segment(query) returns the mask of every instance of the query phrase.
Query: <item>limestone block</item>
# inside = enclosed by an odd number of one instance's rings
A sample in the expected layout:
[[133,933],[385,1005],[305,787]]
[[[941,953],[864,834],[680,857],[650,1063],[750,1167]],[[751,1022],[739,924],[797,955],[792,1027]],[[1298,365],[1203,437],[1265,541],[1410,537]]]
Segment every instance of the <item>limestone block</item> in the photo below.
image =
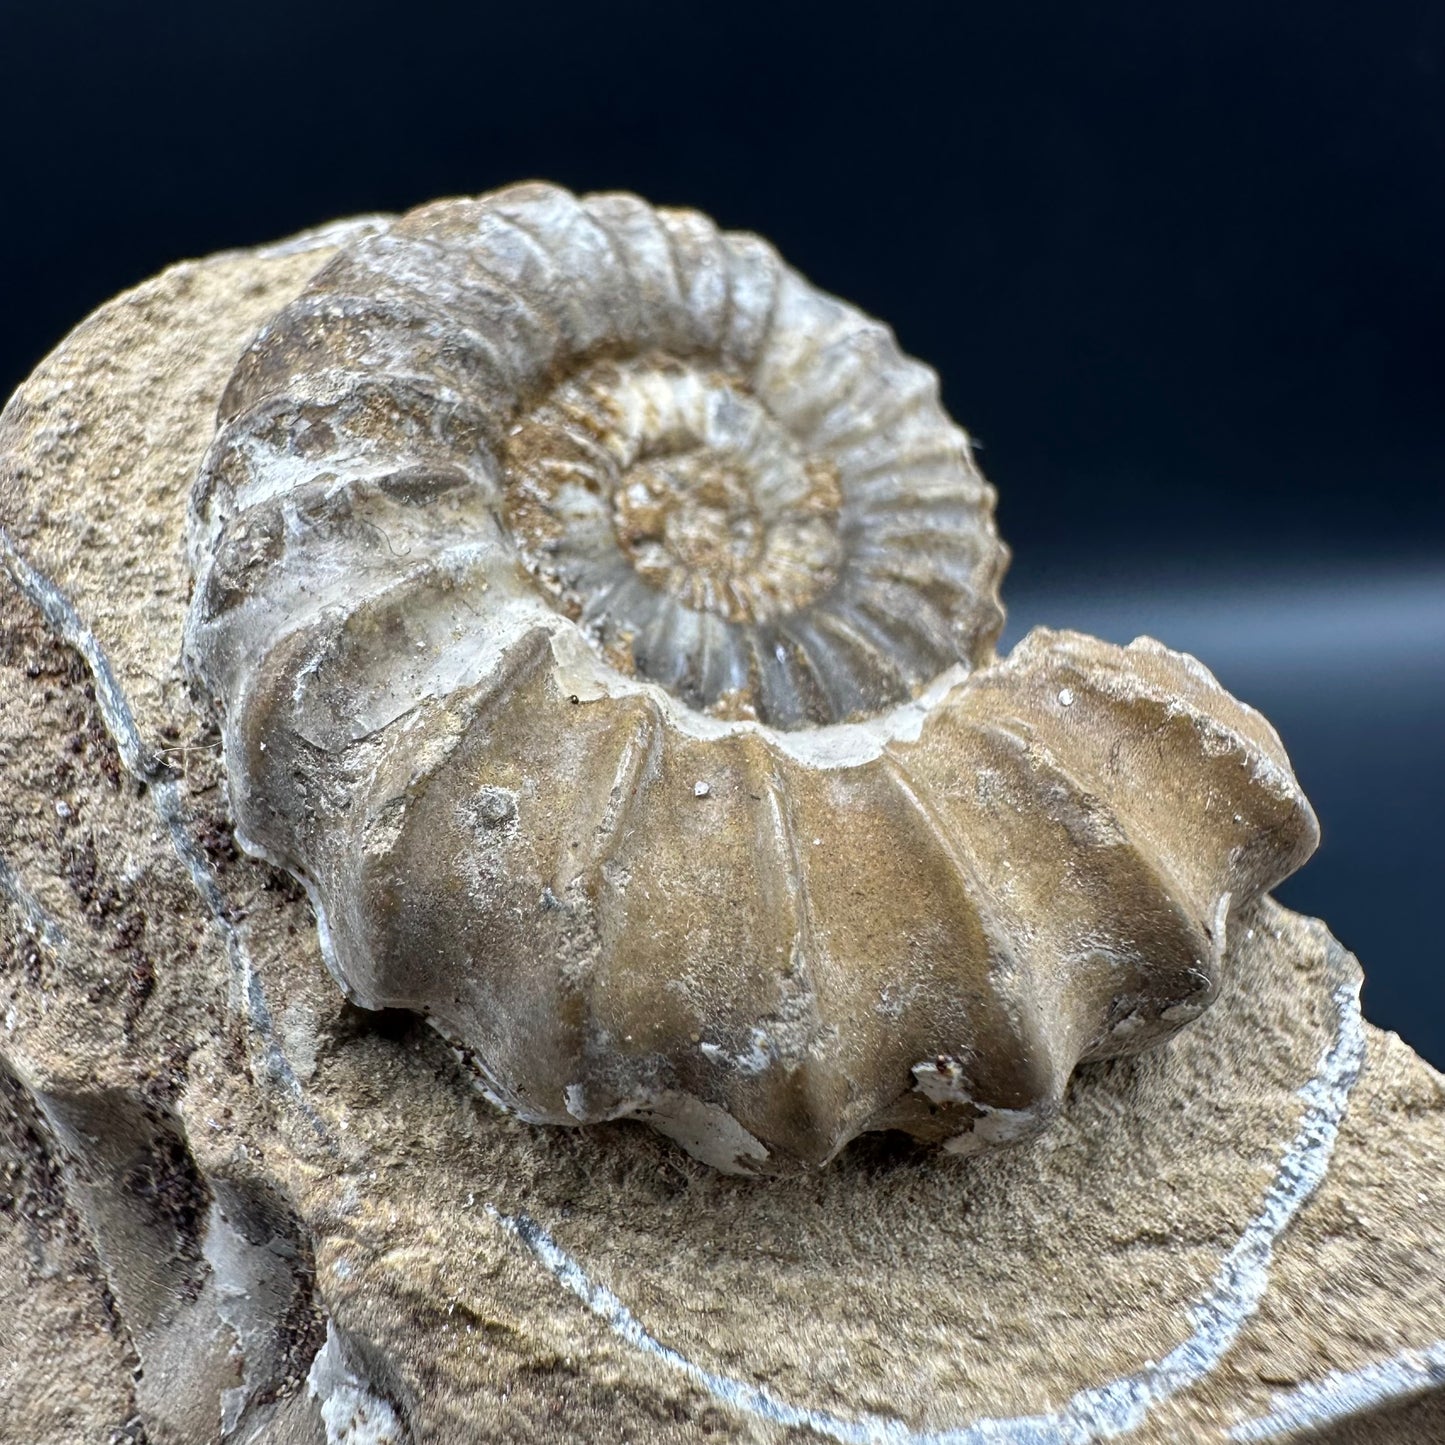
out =
[[1156,1052],[1080,1068],[1051,1131],[1010,1151],[954,1159],[886,1134],[855,1141],[826,1171],[766,1181],[722,1176],[632,1122],[561,1131],[505,1117],[476,1094],[442,1037],[409,1013],[369,1013],[344,1002],[322,961],[311,907],[291,878],[235,849],[213,725],[191,699],[179,666],[188,595],[185,508],[227,378],[257,331],[362,223],[178,267],[101,308],[45,361],[0,419],[0,1323],[0,1439],[34,1445],[112,1442],[834,1441],[906,1445],[994,1442],[1429,1441],[1445,1437],[1445,1079],[1358,1014],[1358,967],[1321,926],[1262,899],[1234,929],[1215,1006]]

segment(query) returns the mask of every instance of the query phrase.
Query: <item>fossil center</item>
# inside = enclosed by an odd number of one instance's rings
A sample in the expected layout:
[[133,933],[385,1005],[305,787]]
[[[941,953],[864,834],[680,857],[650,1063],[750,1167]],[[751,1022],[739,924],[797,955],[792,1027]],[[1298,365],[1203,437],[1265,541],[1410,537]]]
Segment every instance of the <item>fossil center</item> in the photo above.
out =
[[[806,605],[833,576],[839,548],[834,524],[838,484],[827,467],[801,463],[802,478],[766,478],[737,462],[723,459],[705,445],[688,452],[665,454],[639,461],[624,475],[614,498],[614,527],[619,545],[641,577],[693,610],[713,612],[736,622],[747,622],[785,614]],[[787,470],[799,470],[793,458],[786,458]]]
[[835,580],[841,552],[837,526],[841,497],[835,466],[808,457],[759,401],[727,375],[662,358],[626,363],[600,362],[557,389],[513,431],[507,453],[505,513],[532,571],[565,608],[599,624],[626,621],[634,637],[672,604],[741,624],[769,622],[804,608]]

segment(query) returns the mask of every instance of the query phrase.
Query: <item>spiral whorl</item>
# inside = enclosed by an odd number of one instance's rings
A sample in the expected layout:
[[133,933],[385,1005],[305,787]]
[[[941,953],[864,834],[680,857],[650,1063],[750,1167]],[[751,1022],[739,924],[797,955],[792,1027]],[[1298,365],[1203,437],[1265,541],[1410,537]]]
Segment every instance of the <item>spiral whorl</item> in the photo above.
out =
[[[424,208],[346,254],[264,333],[241,366],[222,407],[234,442],[253,452],[273,444],[253,404],[278,394],[322,408],[315,435],[283,431],[282,449],[376,475],[415,467],[420,430],[440,445],[432,463],[459,469],[480,488],[542,590],[620,671],[659,683],[695,709],[792,728],[856,718],[908,698],[950,664],[986,662],[1003,619],[995,589],[1007,557],[992,524],[993,493],[972,465],[967,438],[941,411],[933,371],[901,355],[888,329],[804,283],[757,237],[723,234],[696,212],[656,210],[627,195],[575,198],[554,187],[529,184],[483,199]],[[225,515],[263,501],[268,458],[253,455],[244,475],[201,488],[197,530],[208,536]],[[378,379],[400,391],[412,423],[397,435],[373,392]]]
[[220,717],[231,806],[242,845],[291,870],[311,892],[331,970],[362,1005],[417,1008],[457,1045],[493,1099],[540,1123],[642,1117],[721,1168],[762,1172],[823,1163],[860,1131],[895,1127],[963,1152],[1025,1137],[1048,1122],[1077,1061],[1129,1052],[1169,1035],[1213,997],[1231,917],[1308,856],[1316,828],[1274,732],[1191,660],[1145,640],[1124,648],[1042,630],[996,662],[997,584],[1007,558],[965,436],[940,409],[934,373],[900,354],[888,329],[805,284],[758,238],[722,233],[699,214],[534,184],[420,208],[346,248],[269,324],[238,364],[193,495],[190,544],[196,584],[184,640],[188,672]]

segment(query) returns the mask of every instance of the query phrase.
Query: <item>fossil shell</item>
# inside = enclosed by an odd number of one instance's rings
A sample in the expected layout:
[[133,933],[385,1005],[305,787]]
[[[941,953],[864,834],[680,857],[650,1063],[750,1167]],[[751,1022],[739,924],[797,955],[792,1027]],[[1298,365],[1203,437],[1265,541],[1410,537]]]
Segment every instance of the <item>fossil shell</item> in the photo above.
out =
[[193,596],[185,642],[188,670],[220,712],[232,808],[243,845],[291,870],[311,891],[331,969],[360,1004],[421,1010],[462,1051],[491,1097],[531,1121],[564,1124],[641,1117],[717,1167],[755,1173],[822,1164],[861,1131],[895,1128],[962,1152],[1027,1137],[1048,1122],[1076,1065],[1161,1041],[1212,1000],[1231,912],[1296,868],[1314,847],[1317,827],[1272,729],[1192,660],[1145,639],[1125,648],[1040,630],[995,662],[1003,549],[966,437],[942,412],[932,371],[900,354],[888,329],[807,285],[756,237],[721,233],[700,214],[533,184],[421,208],[344,251],[263,332],[236,369],[192,501]]

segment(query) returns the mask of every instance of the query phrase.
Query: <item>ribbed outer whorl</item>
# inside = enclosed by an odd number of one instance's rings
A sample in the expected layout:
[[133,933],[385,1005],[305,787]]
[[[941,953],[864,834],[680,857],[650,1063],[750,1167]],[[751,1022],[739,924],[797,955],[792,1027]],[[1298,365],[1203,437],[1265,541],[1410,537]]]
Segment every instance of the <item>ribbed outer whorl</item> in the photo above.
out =
[[888,328],[809,286],[756,237],[723,233],[700,214],[533,184],[421,208],[343,250],[261,334],[238,365],[192,497],[190,545],[196,584],[184,642],[188,672],[220,717],[232,808],[242,844],[291,870],[311,891],[332,971],[361,1004],[419,1009],[458,1045],[493,1098],[538,1123],[643,1117],[719,1168],[764,1172],[822,1163],[862,1130],[897,1127],[963,1152],[1026,1137],[1053,1116],[1076,1062],[1143,1048],[1195,1016],[1215,993],[1230,917],[1309,854],[1316,828],[1274,732],[1194,661],[1145,640],[1123,649],[1072,634],[1039,632],[995,662],[1004,549],[965,434],[942,412],[932,371],[900,353]]

